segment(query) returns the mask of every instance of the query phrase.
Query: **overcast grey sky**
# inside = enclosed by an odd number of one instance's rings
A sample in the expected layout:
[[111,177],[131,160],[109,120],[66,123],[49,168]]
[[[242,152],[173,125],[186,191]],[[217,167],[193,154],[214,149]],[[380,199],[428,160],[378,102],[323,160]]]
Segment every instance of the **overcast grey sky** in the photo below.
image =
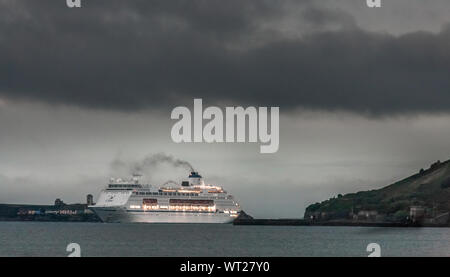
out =
[[[134,162],[154,153],[163,152],[189,161],[212,183],[219,183],[235,195],[246,211],[257,217],[301,217],[307,205],[341,193],[377,188],[414,173],[437,159],[450,159],[450,79],[450,3],[446,1],[394,0],[384,1],[381,9],[368,9],[363,0],[321,1],[126,1],[84,1],[82,9],[68,9],[63,1],[0,0],[0,198],[0,202],[17,203],[50,203],[58,196],[68,202],[84,201],[84,194],[98,192],[115,172],[110,164],[115,160]],[[205,105],[280,106],[280,150],[275,154],[259,154],[259,144],[174,144],[170,137],[170,110],[179,105],[192,107],[194,97],[202,97]],[[148,182],[161,183],[169,179],[181,180],[187,172],[162,166],[147,176]]]

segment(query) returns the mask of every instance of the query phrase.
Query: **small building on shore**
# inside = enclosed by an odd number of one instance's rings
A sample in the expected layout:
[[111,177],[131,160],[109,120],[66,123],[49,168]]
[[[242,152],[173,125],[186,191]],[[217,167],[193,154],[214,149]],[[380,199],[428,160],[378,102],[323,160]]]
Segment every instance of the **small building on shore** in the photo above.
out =
[[412,222],[415,222],[423,220],[425,216],[425,208],[421,206],[411,206],[410,209],[410,213],[409,215]]
[[378,214],[378,212],[374,210],[362,210],[358,212],[357,217],[358,220],[368,220],[373,221],[377,220]]

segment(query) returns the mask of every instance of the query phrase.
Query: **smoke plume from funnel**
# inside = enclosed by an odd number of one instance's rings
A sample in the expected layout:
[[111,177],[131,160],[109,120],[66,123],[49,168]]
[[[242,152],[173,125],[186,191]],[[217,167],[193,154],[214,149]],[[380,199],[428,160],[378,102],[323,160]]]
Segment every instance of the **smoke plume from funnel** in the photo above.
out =
[[176,158],[174,156],[163,153],[158,153],[156,154],[147,156],[141,160],[137,160],[125,161],[121,159],[116,159],[112,161],[110,165],[113,176],[130,176],[134,174],[143,174],[146,180],[157,181],[158,176],[156,176],[152,173],[159,171],[160,166],[167,166],[180,169],[187,170],[190,172],[195,171],[192,165],[188,162],[184,160]]
[[146,169],[150,169],[156,167],[161,164],[167,164],[172,166],[176,168],[183,168],[190,171],[195,171],[191,164],[187,161],[176,158],[170,155],[166,155],[165,153],[159,153],[149,156],[148,156],[141,161],[133,163],[131,169],[133,173],[139,173],[145,171]]

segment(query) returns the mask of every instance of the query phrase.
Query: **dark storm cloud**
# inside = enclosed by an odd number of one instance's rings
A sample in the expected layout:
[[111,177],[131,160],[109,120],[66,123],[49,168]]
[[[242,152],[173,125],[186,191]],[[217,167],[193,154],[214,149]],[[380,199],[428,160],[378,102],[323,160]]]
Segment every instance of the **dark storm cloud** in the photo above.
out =
[[[310,1],[111,1],[92,0],[84,1],[82,9],[67,9],[64,1],[50,1],[0,0],[0,96],[11,98],[77,105],[85,107],[126,110],[165,107],[191,103],[193,97],[202,97],[208,105],[222,100],[242,105],[280,105],[282,109],[305,108],[329,110],[343,110],[371,114],[386,114],[428,112],[448,112],[450,108],[450,28],[445,28],[439,33],[416,32],[398,36],[369,32],[357,27],[351,15],[317,6]],[[299,37],[284,31],[282,23],[288,19],[312,30]],[[302,11],[298,18],[288,12],[296,8]]]

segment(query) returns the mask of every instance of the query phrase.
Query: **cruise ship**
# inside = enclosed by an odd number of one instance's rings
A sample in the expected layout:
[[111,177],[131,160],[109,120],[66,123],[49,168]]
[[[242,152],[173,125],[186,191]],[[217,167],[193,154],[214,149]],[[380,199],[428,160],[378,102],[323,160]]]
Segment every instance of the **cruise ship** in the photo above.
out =
[[127,223],[231,223],[239,214],[241,209],[238,203],[234,200],[233,196],[227,193],[222,187],[211,185],[206,185],[198,172],[191,172],[187,181],[183,181],[180,185],[172,181],[167,182],[161,186],[157,187],[150,185],[142,185],[140,182],[140,175],[134,175],[130,180],[118,179],[112,178],[106,188],[102,190],[95,205],[89,206],[99,217],[104,222]]

